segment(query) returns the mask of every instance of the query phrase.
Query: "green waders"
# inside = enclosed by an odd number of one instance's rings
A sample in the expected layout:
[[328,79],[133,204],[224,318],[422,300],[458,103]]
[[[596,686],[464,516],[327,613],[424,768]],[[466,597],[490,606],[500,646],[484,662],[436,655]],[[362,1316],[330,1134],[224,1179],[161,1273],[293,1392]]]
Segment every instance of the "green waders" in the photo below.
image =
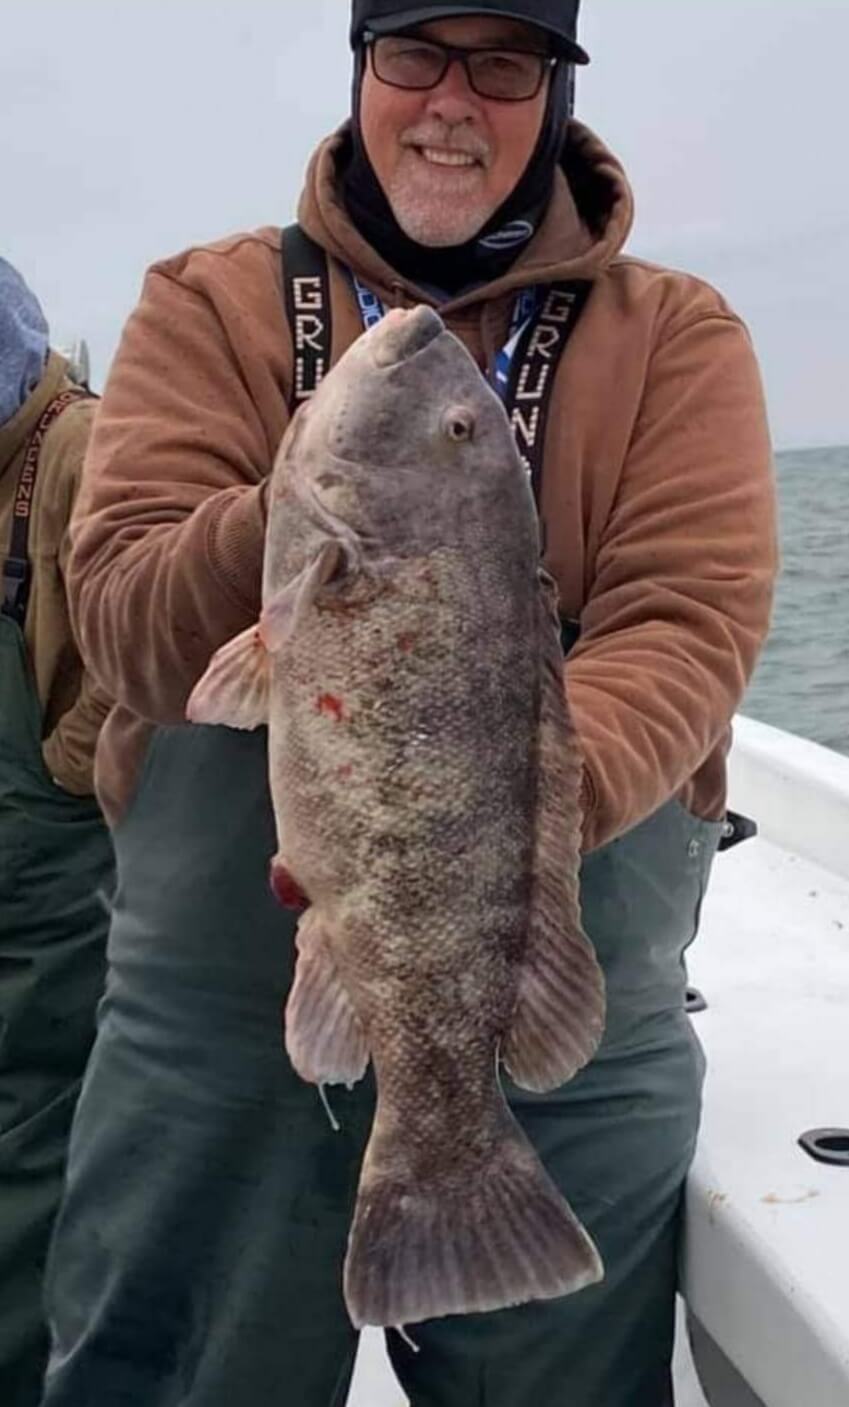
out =
[[3,1407],[34,1407],[40,1400],[48,1343],[42,1304],[42,1279],[50,1232],[60,1198],[72,1114],[94,1034],[96,1005],[103,988],[108,918],[105,897],[113,877],[112,843],[94,800],[71,797],[49,778],[42,759],[40,711],[21,630],[14,619],[0,612],[0,1402]]
[[[291,980],[293,924],[268,893],[268,861],[276,847],[267,784],[266,734],[183,726],[155,734],[132,806],[114,835],[119,877],[109,943],[109,972],[96,1041],[75,1119],[66,1188],[48,1271],[48,1310],[54,1337],[44,1407],[344,1407],[357,1344],[341,1296],[341,1271],[361,1156],[374,1107],[371,1083],[329,1092],[342,1132],[333,1132],[315,1089],[296,1078],[281,1049],[280,1012]],[[701,896],[721,827],[693,819],[672,803],[629,835],[588,858],[584,875],[585,919],[608,975],[611,1022],[601,1054],[574,1082],[546,1097],[508,1090],[519,1119],[601,1248],[608,1272],[604,1283],[563,1300],[413,1327],[418,1355],[390,1332],[390,1351],[413,1407],[661,1407],[671,1401],[668,1366],[672,1343],[679,1203],[697,1132],[703,1060],[684,1011],[684,949],[695,933]]]

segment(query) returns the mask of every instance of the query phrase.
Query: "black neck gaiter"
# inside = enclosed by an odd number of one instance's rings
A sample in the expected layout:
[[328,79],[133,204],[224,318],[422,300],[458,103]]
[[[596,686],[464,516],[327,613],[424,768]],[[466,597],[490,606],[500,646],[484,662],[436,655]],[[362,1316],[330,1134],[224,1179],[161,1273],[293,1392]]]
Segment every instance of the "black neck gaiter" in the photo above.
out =
[[408,238],[397,223],[368,156],[362,136],[359,117],[365,50],[361,44],[355,51],[350,138],[338,156],[346,207],[358,231],[392,268],[412,282],[454,294],[464,288],[492,281],[506,272],[536,232],[548,206],[570,110],[570,76],[568,66],[561,62],[553,71],[546,110],[536,148],[517,186],[474,239],[462,245],[436,248],[424,246]]

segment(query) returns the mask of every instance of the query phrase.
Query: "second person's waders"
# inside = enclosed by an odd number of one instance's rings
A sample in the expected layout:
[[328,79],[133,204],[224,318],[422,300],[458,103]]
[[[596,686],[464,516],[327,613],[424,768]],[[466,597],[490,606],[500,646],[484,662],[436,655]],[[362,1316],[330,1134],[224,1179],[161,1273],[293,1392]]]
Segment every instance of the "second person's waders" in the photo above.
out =
[[103,988],[108,917],[105,897],[112,885],[113,865],[109,835],[94,799],[70,796],[49,777],[43,760],[41,714],[22,629],[28,602],[24,521],[18,514],[16,540],[4,564],[5,591],[0,614],[0,1404],[4,1407],[37,1407],[49,1344],[42,1305],[42,1279],[50,1233],[59,1202],[72,1115],[94,1032],[96,1004]]

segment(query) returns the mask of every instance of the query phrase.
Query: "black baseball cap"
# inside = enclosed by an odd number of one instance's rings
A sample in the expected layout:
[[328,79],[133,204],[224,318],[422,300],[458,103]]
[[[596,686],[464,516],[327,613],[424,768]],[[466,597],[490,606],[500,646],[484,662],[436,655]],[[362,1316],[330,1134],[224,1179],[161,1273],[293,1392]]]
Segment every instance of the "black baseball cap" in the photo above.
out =
[[589,55],[576,43],[577,23],[580,0],[523,0],[489,0],[485,3],[471,4],[451,3],[423,5],[399,5],[396,0],[352,0],[351,46],[357,47],[366,29],[377,35],[395,32],[436,19],[476,14],[497,16],[532,24],[548,32],[553,38],[557,52],[572,63],[585,64],[590,62]]

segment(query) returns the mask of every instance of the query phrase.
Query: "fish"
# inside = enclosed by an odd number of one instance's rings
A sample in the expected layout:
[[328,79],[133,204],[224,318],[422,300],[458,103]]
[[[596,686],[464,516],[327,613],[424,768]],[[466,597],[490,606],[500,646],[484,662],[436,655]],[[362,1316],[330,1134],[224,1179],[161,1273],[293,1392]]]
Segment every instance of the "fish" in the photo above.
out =
[[373,1063],[377,1105],[361,1169],[343,1276],[344,1299],[353,1325],[402,1326],[571,1294],[604,1278],[599,1250],[546,1170],[505,1099],[503,1073],[527,1091],[546,1092],[570,1080],[594,1055],[605,1028],[605,982],[579,913],[581,751],[566,699],[556,588],[541,564],[540,530],[533,495],[504,408],[464,346],[432,308],[394,310],[352,345],[295,415],[276,454],[269,487],[260,620],[217,651],[188,701],[190,721],[246,729],[268,726],[269,785],[278,837],[270,881],[282,903],[300,906],[295,973],[285,1012],[285,1045],[292,1066],[306,1082],[354,1086]]

